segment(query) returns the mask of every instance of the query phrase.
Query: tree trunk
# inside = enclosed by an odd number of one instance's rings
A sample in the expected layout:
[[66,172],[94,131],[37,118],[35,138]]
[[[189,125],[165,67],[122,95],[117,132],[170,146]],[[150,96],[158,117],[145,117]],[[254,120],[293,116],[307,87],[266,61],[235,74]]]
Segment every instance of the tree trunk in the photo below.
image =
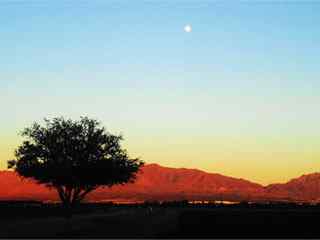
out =
[[60,198],[62,205],[63,216],[68,219],[71,219],[73,212],[73,203],[71,194],[70,189],[63,188],[62,186],[55,186]]
[[95,186],[87,188],[88,189],[82,189],[78,187],[77,188],[58,186],[59,185],[55,186],[61,200],[63,206],[64,216],[66,218],[71,219],[74,211],[74,208],[84,199],[87,194],[96,189],[96,187]]

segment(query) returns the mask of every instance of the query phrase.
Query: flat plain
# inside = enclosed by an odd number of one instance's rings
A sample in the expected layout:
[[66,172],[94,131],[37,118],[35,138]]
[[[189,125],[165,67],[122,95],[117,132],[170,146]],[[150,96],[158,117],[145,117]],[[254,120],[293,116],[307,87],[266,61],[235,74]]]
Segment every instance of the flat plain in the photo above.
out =
[[0,238],[127,238],[320,238],[320,230],[318,222],[320,211],[319,206],[271,206],[217,206],[213,207],[203,206],[145,206],[141,205],[133,206],[117,206],[103,205],[87,207],[82,206],[75,212],[72,218],[68,219],[62,216],[63,210],[56,206],[31,206],[25,205],[21,207],[7,207],[0,218],[1,229]]

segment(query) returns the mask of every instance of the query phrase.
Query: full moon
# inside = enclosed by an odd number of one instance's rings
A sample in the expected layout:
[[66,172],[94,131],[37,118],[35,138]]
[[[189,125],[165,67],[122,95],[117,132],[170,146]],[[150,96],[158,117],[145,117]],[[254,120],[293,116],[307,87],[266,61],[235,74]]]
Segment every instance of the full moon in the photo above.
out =
[[192,29],[191,25],[187,25],[184,27],[184,31],[188,33],[189,33],[193,30]]

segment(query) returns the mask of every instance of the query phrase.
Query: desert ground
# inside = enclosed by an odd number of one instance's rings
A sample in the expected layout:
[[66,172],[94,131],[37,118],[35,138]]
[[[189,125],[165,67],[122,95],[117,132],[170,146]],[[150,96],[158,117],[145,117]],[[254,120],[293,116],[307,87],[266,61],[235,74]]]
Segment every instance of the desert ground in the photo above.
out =
[[75,213],[71,219],[61,216],[58,209],[45,210],[34,207],[25,206],[23,210],[3,211],[0,222],[1,226],[0,237],[5,238],[118,238],[320,238],[320,230],[318,220],[320,213],[320,208],[316,206],[310,207],[290,207],[286,206],[266,207],[222,206],[218,207],[196,206],[171,206],[167,207],[159,206],[152,206],[152,210],[149,206],[102,206],[83,209]]

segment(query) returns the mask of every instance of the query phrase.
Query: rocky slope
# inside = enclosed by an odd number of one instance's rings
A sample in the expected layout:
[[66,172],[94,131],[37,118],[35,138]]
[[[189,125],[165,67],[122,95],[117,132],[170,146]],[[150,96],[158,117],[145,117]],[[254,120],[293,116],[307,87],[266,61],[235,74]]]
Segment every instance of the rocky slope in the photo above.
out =
[[[138,175],[135,183],[128,184],[121,186],[115,186],[111,188],[100,188],[88,195],[88,200],[94,201],[123,200],[139,201],[152,200],[180,200],[184,199],[193,200],[229,200],[233,201],[250,200],[298,200],[309,201],[320,200],[320,173],[316,173],[302,176],[292,180],[284,184],[273,184],[265,186],[242,179],[233,178],[214,173],[207,173],[196,169],[174,168],[163,167],[157,164],[149,164],[144,166]],[[14,173],[10,171],[0,171],[0,199],[5,200],[13,199],[30,200],[58,200],[56,192],[26,179],[22,179]]]

